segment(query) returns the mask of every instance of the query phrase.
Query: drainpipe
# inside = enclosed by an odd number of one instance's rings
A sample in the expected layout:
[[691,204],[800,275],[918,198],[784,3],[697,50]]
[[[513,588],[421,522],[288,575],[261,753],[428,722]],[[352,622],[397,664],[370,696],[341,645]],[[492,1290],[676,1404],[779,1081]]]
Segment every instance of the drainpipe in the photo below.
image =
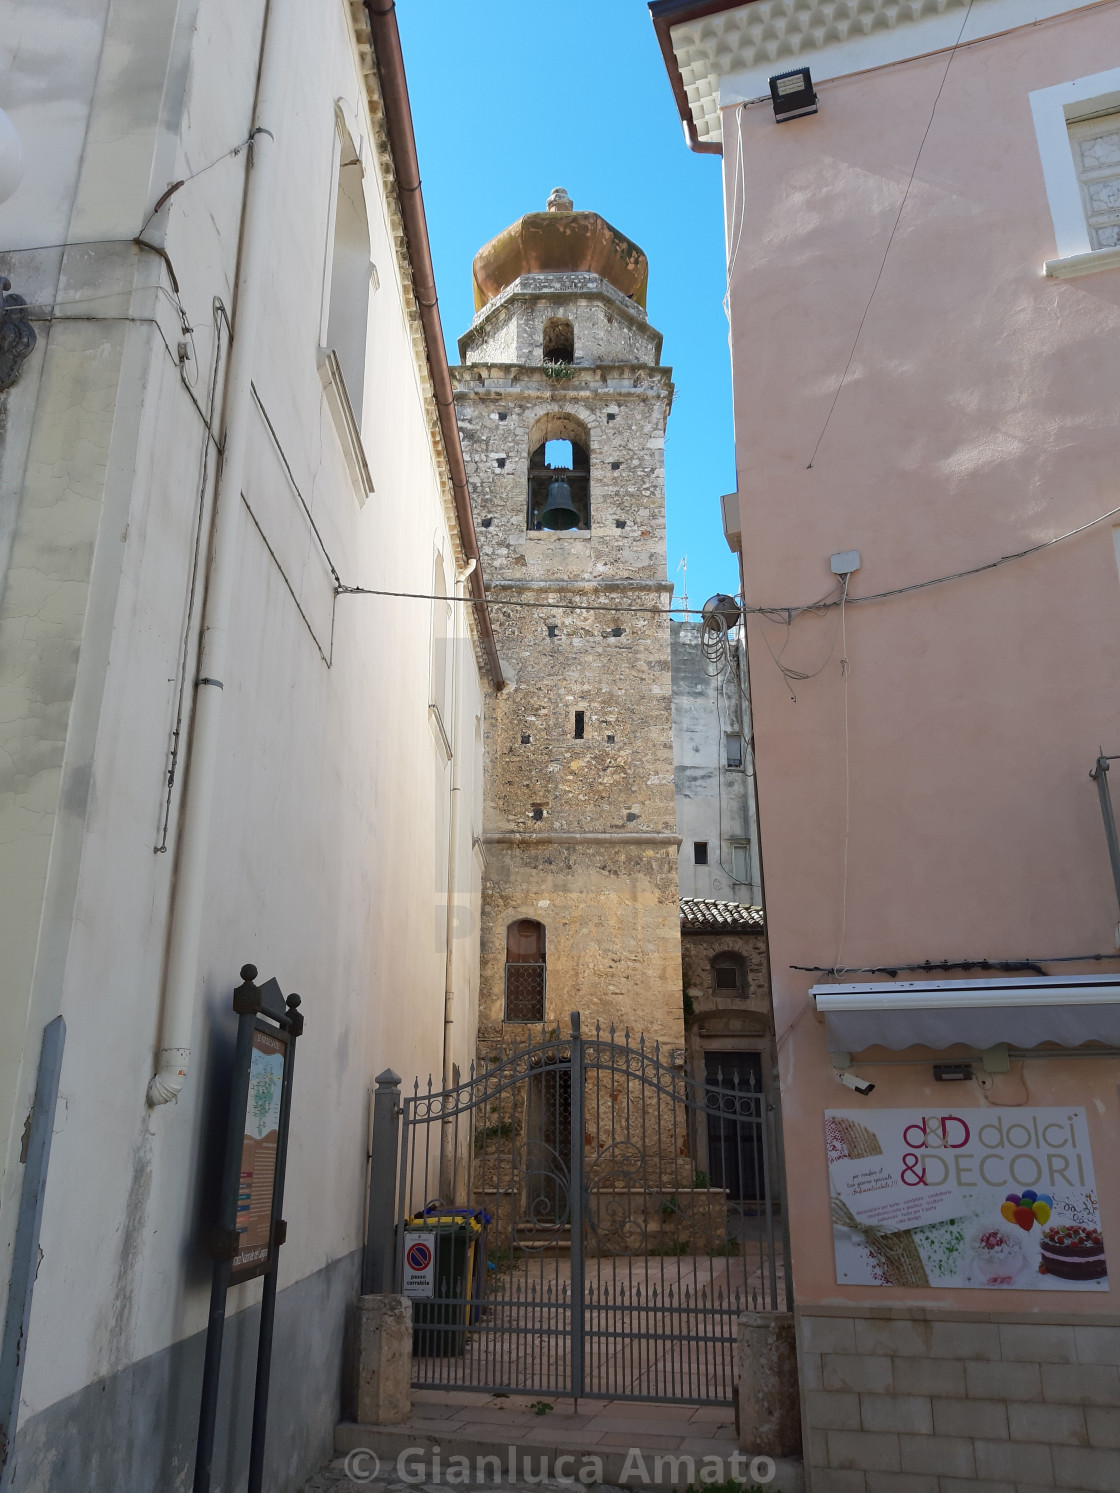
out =
[[[451,778],[446,889],[444,1016],[442,1059],[442,1087],[445,1092],[452,1086],[452,1030],[454,1022],[454,938],[456,915],[455,895],[459,844],[459,821],[462,790],[462,767],[464,751],[462,697],[464,692],[459,646],[468,640],[457,635],[453,685]],[[441,1142],[441,1164],[444,1178],[452,1177],[451,1130],[452,1121],[449,1116],[443,1122]],[[467,582],[476,568],[477,560],[473,557],[456,579],[456,597],[465,597]],[[454,615],[456,627],[462,612],[457,604]]]
[[223,455],[209,545],[208,578],[202,622],[186,788],[170,914],[170,930],[157,1072],[148,1085],[147,1100],[153,1107],[176,1099],[184,1086],[191,1059],[191,1039],[198,993],[201,933],[207,878],[208,848],[218,761],[223,689],[227,674],[229,622],[237,578],[236,544],[251,417],[252,362],[261,310],[261,282],[271,249],[273,227],[269,211],[276,144],[271,128],[282,117],[283,85],[269,1],[264,14],[249,172],[241,231],[234,329],[227,382]]
[[[454,942],[456,873],[459,844],[459,810],[461,798],[463,746],[462,695],[462,673],[457,657],[454,686],[452,734],[452,777],[450,809],[445,946],[445,995],[443,1049],[443,1089],[451,1085],[451,1030],[453,1023],[454,993]],[[472,558],[457,578],[456,596],[465,597],[466,583],[477,567],[477,560]],[[456,607],[455,619],[457,624],[461,614]],[[457,637],[457,645],[466,640]]]
[[[1103,749],[1089,775],[1096,783],[1118,904],[1120,907],[1120,849],[1108,780],[1109,763],[1119,759],[1103,754]],[[1116,941],[1120,947],[1120,923],[1116,929]]]

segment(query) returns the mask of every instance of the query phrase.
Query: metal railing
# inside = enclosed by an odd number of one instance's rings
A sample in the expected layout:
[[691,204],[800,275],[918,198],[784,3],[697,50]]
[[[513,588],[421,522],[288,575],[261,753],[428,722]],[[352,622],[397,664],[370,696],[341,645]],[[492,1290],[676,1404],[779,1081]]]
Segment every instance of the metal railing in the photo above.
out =
[[525,1038],[445,1092],[418,1085],[398,1105],[395,1074],[381,1075],[375,1122],[365,1289],[400,1290],[407,1239],[414,1234],[435,1235],[432,1295],[414,1301],[414,1383],[421,1385],[618,1398],[730,1403],[737,1319],[744,1310],[789,1310],[792,1301],[780,1168],[780,1117],[752,1074],[720,1073],[714,1083],[693,1079],[663,1058],[657,1045],[599,1029],[584,1039],[575,1014],[570,1037]]

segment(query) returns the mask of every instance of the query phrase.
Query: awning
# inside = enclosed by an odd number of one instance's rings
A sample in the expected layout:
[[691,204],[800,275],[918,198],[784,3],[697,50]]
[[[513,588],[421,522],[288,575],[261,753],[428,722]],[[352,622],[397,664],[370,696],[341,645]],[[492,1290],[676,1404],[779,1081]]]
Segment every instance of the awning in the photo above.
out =
[[1092,1042],[1120,1046],[1120,984],[1114,976],[1091,975],[948,981],[894,981],[887,983],[814,985],[810,991],[818,1012],[825,1014],[829,1051],[854,1053],[875,1045],[897,1050],[920,1044],[937,1052],[960,1043],[982,1050],[1004,1043],[1024,1049],[1051,1042],[1070,1049]]

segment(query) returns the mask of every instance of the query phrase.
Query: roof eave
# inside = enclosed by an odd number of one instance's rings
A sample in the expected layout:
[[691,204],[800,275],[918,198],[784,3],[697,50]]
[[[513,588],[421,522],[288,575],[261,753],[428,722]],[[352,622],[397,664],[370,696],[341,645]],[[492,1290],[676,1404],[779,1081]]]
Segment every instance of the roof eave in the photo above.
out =
[[689,148],[695,153],[722,155],[722,146],[719,142],[700,141],[670,35],[672,26],[687,20],[694,20],[741,7],[746,0],[648,0],[649,9]]

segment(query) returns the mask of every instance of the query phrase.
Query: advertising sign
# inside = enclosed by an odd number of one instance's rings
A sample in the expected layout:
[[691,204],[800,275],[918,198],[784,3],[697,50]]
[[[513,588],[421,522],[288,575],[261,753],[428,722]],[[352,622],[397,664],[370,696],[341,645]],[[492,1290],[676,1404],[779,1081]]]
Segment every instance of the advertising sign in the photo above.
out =
[[413,1299],[432,1299],[435,1294],[434,1284],[436,1233],[405,1231],[405,1260],[403,1293]]
[[1005,1108],[942,1110],[899,1109],[825,1112],[837,1283],[842,1284],[1108,1292],[1107,1269],[1087,1127],[1083,1108]]
[[237,1249],[232,1265],[234,1279],[245,1279],[267,1267],[270,1253],[270,1238],[286,1043],[259,1028],[253,1034],[236,1212]]

